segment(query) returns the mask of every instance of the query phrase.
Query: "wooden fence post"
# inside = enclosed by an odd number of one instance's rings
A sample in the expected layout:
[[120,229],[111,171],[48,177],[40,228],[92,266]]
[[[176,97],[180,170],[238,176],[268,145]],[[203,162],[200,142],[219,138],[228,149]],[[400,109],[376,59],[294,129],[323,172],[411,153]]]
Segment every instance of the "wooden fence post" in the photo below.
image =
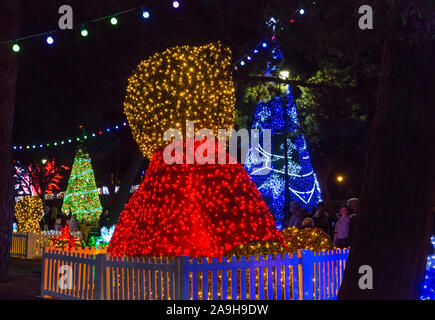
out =
[[105,282],[106,278],[105,276],[105,272],[106,266],[105,268],[106,255],[104,254],[96,254],[95,273],[94,292],[93,299],[96,300],[104,300],[105,298]]
[[189,256],[179,256],[175,258],[175,263],[177,267],[175,274],[175,300],[190,300],[190,280],[188,268],[189,262]]
[[35,245],[36,238],[36,234],[29,232],[26,237],[27,237],[26,250],[26,258],[29,259],[33,259],[35,255],[34,249]]
[[30,259],[31,257],[32,249],[31,251],[32,239],[32,232],[31,234],[30,232],[25,235],[26,242],[25,245],[25,256],[23,256],[27,259]]
[[309,250],[302,250],[301,255],[302,273],[303,279],[302,283],[303,293],[303,300],[314,300],[314,284],[313,277],[314,279],[313,257],[313,251]]

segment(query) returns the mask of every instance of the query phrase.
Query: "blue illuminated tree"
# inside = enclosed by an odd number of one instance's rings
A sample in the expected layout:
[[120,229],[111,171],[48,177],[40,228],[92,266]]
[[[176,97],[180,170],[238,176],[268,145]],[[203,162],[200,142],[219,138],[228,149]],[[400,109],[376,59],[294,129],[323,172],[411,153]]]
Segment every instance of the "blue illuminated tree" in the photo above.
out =
[[[423,300],[435,300],[435,254],[430,256],[427,259],[426,270],[425,281],[424,281],[421,293],[420,299]],[[435,249],[435,237],[431,237],[431,242]]]
[[[280,228],[285,209],[289,202],[296,201],[303,207],[310,210],[322,200],[319,184],[311,162],[309,151],[303,134],[300,130],[296,107],[290,87],[286,87],[286,95],[278,96],[266,103],[258,103],[252,129],[260,129],[260,143],[256,145],[251,145],[245,163],[245,167],[256,184],[275,219],[278,227]],[[262,129],[271,129],[272,141],[271,153],[266,152],[262,147]],[[268,173],[263,175],[265,168],[267,168]],[[287,157],[284,155],[287,148]],[[285,172],[287,166],[287,177]],[[287,146],[284,140],[287,139]]]

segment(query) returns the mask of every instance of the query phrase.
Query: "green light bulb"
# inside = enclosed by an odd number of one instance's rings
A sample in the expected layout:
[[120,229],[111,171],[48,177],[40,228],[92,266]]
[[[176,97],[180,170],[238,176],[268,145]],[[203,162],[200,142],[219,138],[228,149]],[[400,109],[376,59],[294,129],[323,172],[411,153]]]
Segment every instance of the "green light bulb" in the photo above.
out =
[[12,47],[13,52],[18,53],[21,49],[19,45],[18,44],[14,44]]
[[116,25],[118,22],[117,18],[116,17],[112,17],[110,21],[112,25]]

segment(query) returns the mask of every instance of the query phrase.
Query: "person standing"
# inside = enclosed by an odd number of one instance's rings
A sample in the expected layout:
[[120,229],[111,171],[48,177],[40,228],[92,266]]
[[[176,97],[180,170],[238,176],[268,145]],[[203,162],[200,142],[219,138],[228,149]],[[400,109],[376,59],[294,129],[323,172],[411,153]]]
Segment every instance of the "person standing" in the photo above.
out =
[[349,210],[346,206],[342,206],[340,209],[340,216],[338,220],[335,225],[334,240],[334,242],[335,246],[342,249],[350,246],[350,219]]
[[70,232],[74,232],[81,231],[81,229],[80,222],[75,218],[78,217],[74,214],[73,214],[67,224],[68,224]]
[[313,221],[316,228],[319,228],[326,232],[330,237],[332,233],[332,221],[327,211],[326,212],[326,207],[324,203],[323,202],[319,202],[316,208],[314,215],[311,217]]
[[306,216],[305,211],[304,209],[300,207],[299,203],[295,201],[294,201],[290,203],[290,211],[291,215],[289,219],[288,226],[289,227],[294,227],[299,228],[302,224],[302,222]]
[[61,217],[57,217],[59,218],[56,218],[54,226],[54,230],[57,231],[59,231],[60,232],[63,226],[62,224],[62,220]]

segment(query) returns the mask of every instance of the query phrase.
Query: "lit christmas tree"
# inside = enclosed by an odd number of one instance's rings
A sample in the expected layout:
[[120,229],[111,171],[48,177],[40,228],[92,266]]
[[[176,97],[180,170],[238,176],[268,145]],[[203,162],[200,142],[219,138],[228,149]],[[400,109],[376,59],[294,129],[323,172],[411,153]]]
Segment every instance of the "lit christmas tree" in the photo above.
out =
[[[261,129],[270,129],[272,136],[272,152],[268,153],[261,148],[262,143],[260,138],[260,144],[251,146],[246,158],[245,167],[253,179],[275,219],[277,226],[281,229],[281,220],[284,215],[286,207],[291,201],[297,201],[300,206],[309,210],[322,201],[320,187],[315,173],[311,163],[309,151],[303,134],[300,130],[296,107],[290,86],[285,86],[285,94],[276,97],[265,103],[260,102],[257,107],[252,128],[261,130],[259,138],[263,137]],[[268,62],[265,75],[269,76],[278,73],[283,57],[277,45],[272,51],[272,62]],[[287,167],[287,177],[285,173]]]
[[88,153],[84,152],[79,148],[76,154],[63,204],[62,211],[68,214],[70,212],[77,215],[78,220],[84,219],[88,221],[93,221],[98,220],[100,215],[102,212],[102,207],[101,205],[90,158]]
[[[433,255],[432,255],[427,258],[426,271],[425,280],[423,284],[422,290],[420,298],[422,300],[435,300],[435,254]],[[435,237],[431,237],[431,241],[435,249]]]

